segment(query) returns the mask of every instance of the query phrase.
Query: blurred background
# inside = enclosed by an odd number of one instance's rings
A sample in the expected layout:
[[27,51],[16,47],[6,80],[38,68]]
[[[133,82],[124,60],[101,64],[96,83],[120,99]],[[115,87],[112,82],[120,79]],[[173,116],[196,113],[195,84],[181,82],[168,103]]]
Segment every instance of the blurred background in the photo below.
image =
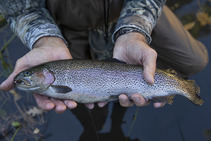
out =
[[[68,110],[62,114],[57,114],[53,111],[44,112],[37,107],[32,95],[21,92],[17,90],[12,90],[8,92],[0,91],[0,141],[31,141],[35,140],[42,141],[119,141],[211,141],[211,65],[210,62],[204,70],[190,78],[195,80],[199,85],[201,89],[201,97],[205,102],[203,106],[197,107],[183,97],[177,96],[172,104],[156,110],[152,105],[145,107],[138,107],[134,106],[129,108],[123,108],[117,103],[111,102],[105,107],[101,109],[96,107],[94,110],[89,110],[82,105],[80,105],[75,109],[70,111]],[[172,0],[167,1],[167,5],[178,17],[189,32],[206,46],[209,52],[211,52],[211,0]],[[12,72],[16,60],[21,57],[29,51],[12,32],[2,16],[0,14],[0,83]]]

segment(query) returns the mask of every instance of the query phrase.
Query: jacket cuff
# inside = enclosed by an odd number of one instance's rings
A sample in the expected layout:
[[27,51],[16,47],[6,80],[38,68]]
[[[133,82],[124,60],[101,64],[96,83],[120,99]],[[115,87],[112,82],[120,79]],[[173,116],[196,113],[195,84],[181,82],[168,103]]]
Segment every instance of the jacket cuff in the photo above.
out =
[[118,22],[116,27],[118,27],[115,31],[112,36],[112,41],[115,42],[115,38],[117,33],[123,28],[134,28],[138,33],[138,31],[145,36],[147,43],[150,44],[152,40],[152,39],[150,35],[154,26],[155,23],[151,22],[153,21],[152,19],[153,17],[149,18],[151,17],[146,17],[142,15],[143,16],[139,16],[133,15],[135,16],[129,16],[123,19],[124,18],[120,18]]
[[151,36],[144,31],[144,30],[140,28],[135,25],[126,25],[128,26],[124,26],[120,27],[117,29],[116,30],[113,34],[112,37],[112,41],[114,44],[119,36],[120,38],[120,36],[128,33],[135,32],[142,34],[145,38],[145,39],[147,42],[147,44],[150,44],[152,40]]
[[58,37],[62,39],[66,43],[64,44],[68,44],[67,42],[62,35],[60,29],[54,24],[47,23],[45,24],[41,24],[34,27],[29,28],[25,35],[24,40],[26,41],[24,41],[29,48],[29,49],[33,49],[33,46],[36,41],[42,37],[50,36],[53,37]]

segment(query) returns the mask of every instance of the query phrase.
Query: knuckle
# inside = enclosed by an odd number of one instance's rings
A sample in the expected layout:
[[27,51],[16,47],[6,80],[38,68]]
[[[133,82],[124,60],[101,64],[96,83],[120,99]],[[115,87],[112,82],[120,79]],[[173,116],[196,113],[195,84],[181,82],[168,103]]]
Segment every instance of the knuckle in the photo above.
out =
[[19,58],[16,62],[16,66],[17,68],[20,67],[21,64],[23,63],[22,58]]
[[149,52],[150,55],[155,57],[156,59],[157,57],[157,52],[153,49],[151,47],[151,51],[150,49]]
[[31,66],[27,60],[28,59],[24,56],[25,57],[19,58],[16,62],[14,72],[15,72],[19,73],[20,71],[25,69],[31,67]]
[[54,54],[56,59],[57,58],[61,57],[61,53],[64,58],[70,58],[70,56],[71,56],[68,48],[58,48],[58,49],[53,51],[53,56]]

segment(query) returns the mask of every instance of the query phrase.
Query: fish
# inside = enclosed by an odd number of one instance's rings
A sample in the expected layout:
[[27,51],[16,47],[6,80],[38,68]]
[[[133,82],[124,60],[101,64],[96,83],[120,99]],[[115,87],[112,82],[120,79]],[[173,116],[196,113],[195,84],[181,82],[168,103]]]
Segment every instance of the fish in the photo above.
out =
[[202,105],[204,101],[200,98],[200,89],[194,80],[186,80],[180,77],[173,71],[157,69],[154,78],[154,83],[150,84],[146,82],[143,76],[143,67],[139,65],[132,65],[120,62],[92,60],[83,60],[69,59],[67,60],[63,60],[55,61],[44,63],[21,72],[15,77],[14,82],[15,86],[19,89],[31,93],[36,93],[50,97],[61,99],[66,99],[73,100],[79,103],[91,103],[116,100],[120,94],[126,94],[130,98],[132,94],[137,93],[143,96],[146,100],[150,100],[156,102],[164,102],[169,104],[173,104],[173,99],[175,95],[180,95],[185,97],[190,100],[193,104],[198,105]]

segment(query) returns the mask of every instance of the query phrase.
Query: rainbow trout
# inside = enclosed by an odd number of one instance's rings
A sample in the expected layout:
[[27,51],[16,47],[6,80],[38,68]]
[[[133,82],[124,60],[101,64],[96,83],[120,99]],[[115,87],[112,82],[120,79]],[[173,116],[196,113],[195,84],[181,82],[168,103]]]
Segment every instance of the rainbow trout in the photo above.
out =
[[80,103],[90,103],[104,101],[110,101],[114,99],[117,99],[119,95],[125,93],[129,98],[133,93],[138,93],[142,95],[146,100],[150,100],[160,102],[165,102],[171,104],[175,95],[181,95],[189,99],[193,103],[197,105],[202,105],[204,101],[199,97],[200,89],[195,82],[196,81],[190,80],[185,80],[172,73],[157,69],[154,79],[155,79],[154,84],[149,84],[144,80],[143,75],[143,69],[141,66],[133,65],[129,65],[124,63],[103,61],[85,60],[59,60],[61,61],[56,61],[45,63],[24,71],[18,74],[15,79],[15,84],[18,89],[28,92],[34,93],[38,93],[43,95],[60,99],[70,99]]

